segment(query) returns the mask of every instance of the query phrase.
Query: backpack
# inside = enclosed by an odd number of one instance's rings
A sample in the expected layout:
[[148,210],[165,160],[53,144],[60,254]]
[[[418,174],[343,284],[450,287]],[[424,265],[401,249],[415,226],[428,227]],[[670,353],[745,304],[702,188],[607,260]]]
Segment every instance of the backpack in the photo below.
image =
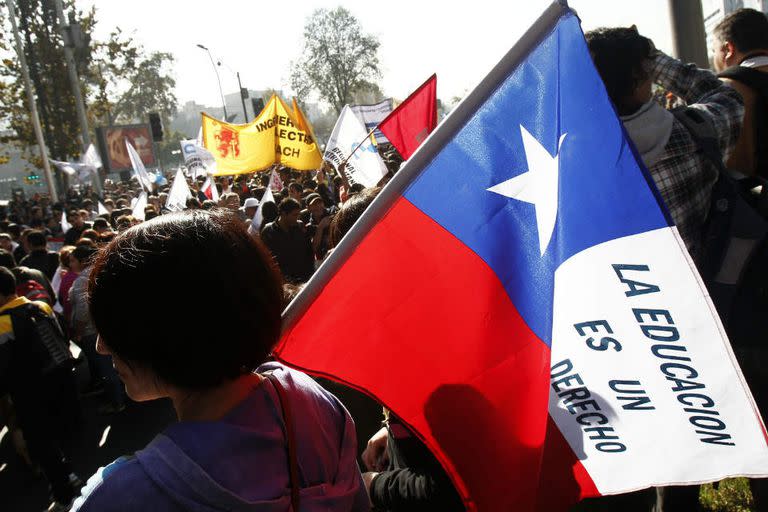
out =
[[745,177],[736,175],[725,168],[714,128],[707,119],[694,109],[685,108],[672,111],[678,121],[686,127],[701,154],[718,169],[718,179],[713,187],[708,216],[703,226],[702,241],[697,266],[734,347],[755,347],[764,346],[768,328],[768,248],[768,181],[758,177]]
[[65,336],[57,320],[33,303],[28,303],[7,311],[13,324],[15,343],[24,343],[24,352],[29,355],[31,364],[44,376],[62,370],[71,371],[75,365],[75,361],[69,349],[69,341]]
[[52,305],[52,300],[44,286],[38,282],[32,279],[28,279],[17,284],[16,290],[16,294],[21,297],[25,297],[31,301],[39,301],[47,303],[48,305]]
[[756,130],[756,142],[757,174],[768,179],[768,73],[762,72],[755,69],[739,66],[733,66],[719,73],[718,77],[723,78],[727,78],[738,81],[749,87],[755,91],[757,95],[757,101],[754,115],[754,119]]

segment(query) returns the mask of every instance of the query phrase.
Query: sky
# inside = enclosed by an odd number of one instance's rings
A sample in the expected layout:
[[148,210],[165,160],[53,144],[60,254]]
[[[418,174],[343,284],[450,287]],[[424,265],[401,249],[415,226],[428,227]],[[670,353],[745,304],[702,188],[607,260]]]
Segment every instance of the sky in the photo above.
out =
[[[96,6],[98,24],[94,35],[104,40],[117,25],[149,50],[170,52],[176,57],[174,72],[177,83],[176,92],[180,105],[191,100],[204,105],[220,105],[220,98],[216,78],[209,57],[197,44],[206,45],[223,64],[219,69],[224,94],[238,91],[235,71],[240,73],[243,86],[255,90],[271,88],[289,91],[288,81],[291,65],[301,54],[305,19],[316,9],[343,6],[359,19],[364,32],[377,36],[381,44],[379,53],[382,75],[379,84],[385,95],[403,99],[434,72],[438,77],[438,97],[446,101],[465,96],[512,46],[549,4],[549,0],[479,0],[453,5],[449,2],[392,0],[381,2],[306,0],[267,2],[248,0],[181,1],[175,0],[133,0],[128,3],[111,0],[76,0],[80,8]],[[667,0],[570,0],[569,5],[579,13],[585,31],[602,26],[626,26],[636,24],[641,34],[653,39],[657,47],[669,53],[672,48]]]

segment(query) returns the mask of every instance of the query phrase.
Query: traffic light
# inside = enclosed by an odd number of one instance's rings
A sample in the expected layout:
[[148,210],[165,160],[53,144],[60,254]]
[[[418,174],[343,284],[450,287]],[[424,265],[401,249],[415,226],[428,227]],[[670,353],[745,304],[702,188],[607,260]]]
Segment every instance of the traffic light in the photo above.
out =
[[158,113],[149,113],[149,120],[152,136],[153,141],[158,142],[163,141],[163,128],[160,116]]
[[30,170],[28,175],[24,178],[25,182],[29,185],[34,185],[36,186],[41,184],[41,177],[38,172],[34,170]]

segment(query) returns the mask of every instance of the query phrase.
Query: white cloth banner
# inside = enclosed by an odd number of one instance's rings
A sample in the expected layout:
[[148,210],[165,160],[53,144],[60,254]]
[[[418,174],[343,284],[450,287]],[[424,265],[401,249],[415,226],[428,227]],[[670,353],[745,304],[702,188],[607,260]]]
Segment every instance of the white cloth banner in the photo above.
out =
[[[388,98],[378,103],[371,105],[353,105],[349,107],[352,111],[365,126],[367,132],[369,132],[388,116],[393,111],[393,102],[392,98]],[[390,142],[380,130],[376,129],[373,134],[377,144],[381,144]]]
[[[556,270],[549,403],[550,415],[602,495],[616,494],[650,486],[699,483],[736,475],[763,476],[768,465],[768,446],[756,408],[712,304],[674,227],[623,237],[589,248],[569,258]],[[669,250],[678,245],[681,251]]]
[[181,169],[178,169],[168,195],[165,207],[172,211],[181,211],[185,209],[187,199],[192,196],[191,192],[188,185],[185,177]]
[[146,191],[142,191],[141,193],[134,203],[132,212],[132,216],[137,219],[143,221],[145,220],[145,208],[148,203],[147,201],[148,197]]
[[89,165],[95,169],[98,169],[103,167],[102,161],[94,145],[90,144],[81,159],[82,163],[86,165]]
[[60,224],[61,224],[62,231],[64,234],[71,229],[72,226],[68,223],[66,208],[62,213]]
[[98,207],[97,214],[100,215],[106,214],[110,214],[109,210],[107,209],[101,201],[98,201]]
[[152,180],[149,176],[139,154],[128,140],[127,138],[125,141],[128,153],[131,163],[133,169],[141,186],[148,191],[152,191]]
[[351,110],[349,106],[345,106],[335,126],[327,144],[323,159],[330,162],[338,172],[338,167],[352,152],[363,141],[361,145],[347,161],[345,171],[351,184],[359,183],[366,187],[374,187],[387,172],[387,168],[378,153],[375,147],[367,137],[367,133],[364,126]]
[[192,139],[187,139],[180,142],[182,153],[185,163],[190,175],[193,179],[210,174],[214,174],[216,170],[216,164],[215,157],[205,148],[200,145],[198,140]]

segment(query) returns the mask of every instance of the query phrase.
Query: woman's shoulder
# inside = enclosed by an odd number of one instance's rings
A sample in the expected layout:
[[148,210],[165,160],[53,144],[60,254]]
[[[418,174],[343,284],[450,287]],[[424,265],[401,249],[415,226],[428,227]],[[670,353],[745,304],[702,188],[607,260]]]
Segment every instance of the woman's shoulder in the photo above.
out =
[[73,504],[71,512],[104,511],[108,512],[141,510],[146,508],[146,504],[154,492],[153,486],[135,456],[127,456],[118,458],[110,464],[99,469],[89,478],[80,495]]

